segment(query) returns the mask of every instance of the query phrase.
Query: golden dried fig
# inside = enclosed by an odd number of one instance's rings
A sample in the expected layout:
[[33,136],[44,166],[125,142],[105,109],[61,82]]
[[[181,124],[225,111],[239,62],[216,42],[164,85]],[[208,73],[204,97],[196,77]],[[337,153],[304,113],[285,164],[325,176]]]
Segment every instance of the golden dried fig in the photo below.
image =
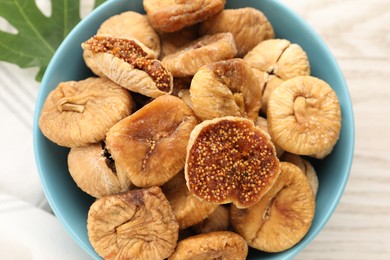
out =
[[157,98],[130,116],[122,120],[112,127],[107,134],[106,141],[107,147],[111,153],[116,165],[125,171],[132,183],[139,187],[159,186],[163,184],[183,169],[185,160],[185,153],[190,134],[192,130],[197,124],[197,120],[192,111],[180,98],[169,95],[165,95]]
[[269,99],[267,114],[267,119],[270,133],[272,140],[284,150],[294,154],[311,156],[317,158],[323,158],[331,152],[339,137],[341,125],[341,114],[340,105],[336,94],[330,86],[324,81],[314,77],[308,76],[300,76],[286,81],[273,91]]
[[237,52],[235,43],[231,33],[220,33],[213,35],[207,35],[197,39],[184,46],[176,52],[166,56],[162,60],[163,65],[176,77],[182,77],[193,76],[203,65],[222,60],[233,58]]
[[164,57],[177,51],[182,47],[188,44],[194,40],[198,38],[198,34],[199,24],[195,24],[195,25],[187,27],[184,28],[178,31],[169,33],[159,32],[160,39],[161,45],[161,50],[160,59],[164,58]]
[[183,171],[175,176],[161,187],[161,188],[171,205],[175,216],[181,230],[198,223],[207,218],[218,206],[218,204],[208,202],[199,199],[190,193],[186,185],[185,177]]
[[236,232],[240,235],[247,241],[249,246],[267,252],[279,252],[290,248],[299,242],[307,233],[311,225],[315,211],[315,198],[307,179],[301,170],[293,164],[285,162],[281,162],[281,173],[272,188],[262,197],[258,203],[251,207],[244,209],[239,209],[233,205],[231,208],[231,223]]
[[152,26],[157,29],[164,32],[173,32],[205,20],[209,17],[219,12],[224,8],[225,0],[159,0],[144,0],[143,5]]
[[93,77],[79,81],[70,81],[60,83],[54,90],[50,92],[44,103],[39,120],[39,125],[42,132],[48,139],[61,146],[70,147],[77,147],[86,146],[103,140],[107,131],[117,122],[131,113],[133,105],[133,101],[129,92],[107,79]]
[[91,244],[98,254],[105,259],[164,259],[171,255],[174,251],[177,243],[179,227],[176,221],[171,208],[160,188],[156,187],[145,189],[133,190],[123,193],[103,197],[95,201],[89,209],[87,222],[88,236]]
[[71,149],[68,155],[68,169],[73,179],[79,188],[90,195],[96,198],[121,192],[128,190],[132,186],[130,180],[121,171],[117,171],[113,160],[105,147],[104,143],[101,142],[84,147],[76,147]]
[[[259,116],[256,120],[255,122],[255,126],[259,127],[262,131],[267,133],[268,134],[269,134],[268,125],[267,119],[263,117]],[[273,142],[272,143],[274,144],[276,151],[277,157],[280,158],[284,152],[284,150],[278,146]],[[271,140],[272,142],[272,139]]]
[[245,240],[240,236],[235,233],[227,231],[220,231],[206,234],[194,235],[179,242],[175,251],[168,259],[171,260],[186,260],[215,259],[228,260],[232,259],[237,260],[245,260],[248,253],[248,246]]
[[100,36],[94,36],[82,44],[84,52],[85,63],[93,70],[98,70],[94,73],[99,73],[110,79],[126,89],[154,98],[172,92],[173,80],[172,76],[161,63],[160,61],[156,59],[156,54],[136,39],[122,38],[98,35]]
[[229,210],[226,206],[220,205],[204,220],[196,225],[192,226],[192,229],[196,231],[198,233],[208,233],[216,231],[224,231],[228,230],[230,219],[229,214]]
[[138,40],[147,46],[147,47],[155,52],[157,57],[160,53],[160,39],[158,35],[150,24],[146,15],[131,11],[127,11],[116,15],[112,16],[103,22],[97,31],[97,35],[109,35],[115,37],[134,38]]
[[257,203],[262,196],[269,190],[275,181],[279,174],[279,161],[276,155],[275,149],[268,135],[258,128],[254,126],[253,122],[247,119],[235,117],[224,117],[205,121],[195,127],[191,134],[187,149],[187,154],[185,168],[185,175],[188,188],[194,195],[207,201],[221,204],[233,202],[238,208],[245,208]]
[[193,107],[195,114],[202,120],[210,119],[227,116],[238,116],[250,118],[254,121],[257,117],[262,104],[261,101],[261,89],[256,78],[251,69],[242,59],[231,59],[229,60],[216,62],[202,67],[195,75],[192,80],[190,90]]
[[233,34],[237,47],[237,57],[242,57],[249,51],[259,43],[264,40],[274,38],[274,31],[271,24],[263,13],[256,9],[248,7],[249,8],[231,9],[226,9],[216,15],[211,17],[202,23],[199,31],[201,35],[212,34],[223,32],[230,32]]
[[319,183],[317,174],[314,168],[310,162],[304,159],[300,156],[295,154],[292,154],[287,152],[286,151],[281,158],[282,161],[284,161],[292,163],[299,167],[306,176],[312,188],[314,194],[316,195],[318,191]]
[[283,39],[272,39],[261,42],[257,45],[249,52],[245,55],[244,60],[255,70],[259,71],[264,74],[258,78],[264,84],[263,91],[263,111],[265,114],[269,96],[275,88],[279,86],[285,80],[299,76],[306,76],[310,75],[310,66],[308,58],[303,49],[298,44],[293,44],[287,40]]

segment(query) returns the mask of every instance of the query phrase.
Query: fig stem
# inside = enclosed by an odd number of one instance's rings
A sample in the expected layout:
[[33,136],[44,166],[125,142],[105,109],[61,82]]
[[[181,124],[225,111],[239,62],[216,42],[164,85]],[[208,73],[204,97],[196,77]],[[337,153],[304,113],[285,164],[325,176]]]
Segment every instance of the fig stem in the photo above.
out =
[[71,111],[75,112],[82,113],[84,112],[85,106],[83,105],[68,103],[63,103],[58,106],[58,110],[61,112],[66,111]]
[[295,118],[298,123],[305,123],[307,120],[307,113],[306,109],[307,109],[305,97],[301,96],[298,96],[294,101],[294,114]]

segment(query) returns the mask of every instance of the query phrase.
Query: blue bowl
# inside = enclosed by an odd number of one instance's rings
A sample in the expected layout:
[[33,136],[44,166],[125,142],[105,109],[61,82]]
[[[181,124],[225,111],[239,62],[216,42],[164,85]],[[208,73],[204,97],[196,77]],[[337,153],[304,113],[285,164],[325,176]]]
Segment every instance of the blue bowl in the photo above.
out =
[[[129,10],[144,12],[141,0],[134,1],[126,0],[111,0],[101,5],[75,27],[63,42],[52,59],[43,78],[37,100],[34,118],[33,132],[35,157],[38,170],[44,191],[52,210],[78,244],[95,259],[100,259],[89,242],[86,225],[88,209],[93,199],[77,187],[67,170],[67,159],[68,149],[57,146],[42,135],[38,123],[42,107],[47,96],[61,81],[80,80],[92,75],[85,65],[82,56],[82,51],[80,44],[95,34],[100,24],[111,16]],[[336,93],[340,101],[343,119],[340,138],[332,153],[323,160],[314,160],[313,162],[318,174],[320,187],[318,192],[315,217],[310,230],[302,241],[290,249],[280,253],[269,254],[250,249],[248,259],[289,259],[296,255],[315,238],[331,216],[340,200],[347,182],[352,162],[354,145],[354,126],[352,106],[347,86],[341,71],[334,58],[325,43],[305,21],[278,1],[272,0],[248,0],[246,1],[227,1],[226,8],[254,7],[262,11],[268,18],[274,27],[277,38],[284,38],[300,45],[307,53],[310,60],[312,75],[322,79],[329,83]]]

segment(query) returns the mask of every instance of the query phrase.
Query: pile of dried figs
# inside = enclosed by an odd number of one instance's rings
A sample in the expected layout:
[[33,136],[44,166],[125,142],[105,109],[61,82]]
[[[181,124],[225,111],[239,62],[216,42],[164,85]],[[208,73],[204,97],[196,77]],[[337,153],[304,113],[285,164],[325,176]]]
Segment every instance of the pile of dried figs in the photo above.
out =
[[310,65],[306,54],[300,46],[284,39],[276,39],[272,25],[261,11],[251,8],[225,9],[225,0],[187,1],[164,1],[144,0],[145,15],[129,11],[111,17],[102,23],[96,34],[81,45],[85,62],[96,76],[78,81],[61,82],[47,97],[40,116],[40,129],[46,137],[60,146],[69,147],[68,169],[78,187],[96,199],[89,209],[87,225],[89,239],[96,252],[106,259],[246,259],[248,246],[266,252],[280,252],[293,246],[303,238],[310,228],[315,212],[315,198],[318,187],[318,179],[314,168],[304,156],[322,159],[331,152],[339,137],[341,125],[341,112],[337,95],[327,83],[310,75]]

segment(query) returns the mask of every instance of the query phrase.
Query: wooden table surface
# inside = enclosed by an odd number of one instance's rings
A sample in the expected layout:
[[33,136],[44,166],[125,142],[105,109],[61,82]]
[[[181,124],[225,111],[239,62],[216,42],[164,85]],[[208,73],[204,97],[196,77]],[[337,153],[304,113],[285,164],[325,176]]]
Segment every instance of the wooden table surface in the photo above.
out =
[[315,239],[296,259],[390,259],[390,159],[387,154],[390,150],[390,0],[351,1],[319,0],[314,1],[306,0],[283,0],[283,2],[303,17],[324,38],[337,60],[346,78],[353,104],[356,131],[355,142],[355,154],[349,180],[340,203],[335,212],[325,227]]

